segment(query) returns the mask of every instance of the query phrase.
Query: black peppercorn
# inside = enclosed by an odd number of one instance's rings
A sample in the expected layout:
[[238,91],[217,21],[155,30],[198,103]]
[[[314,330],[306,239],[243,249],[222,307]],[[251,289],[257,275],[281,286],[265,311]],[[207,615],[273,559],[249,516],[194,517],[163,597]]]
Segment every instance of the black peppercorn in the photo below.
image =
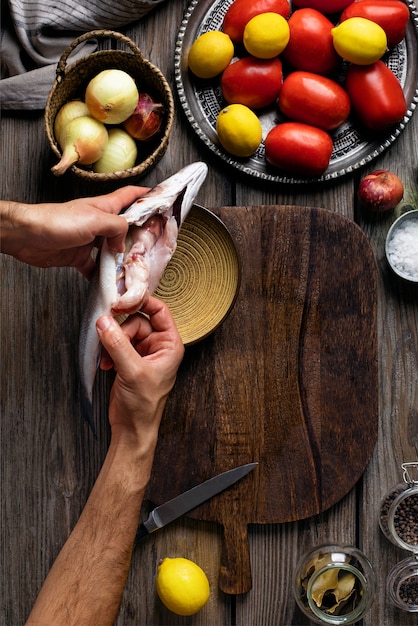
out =
[[403,581],[399,588],[399,596],[402,601],[406,604],[411,605],[418,605],[418,575],[410,576]]
[[403,549],[415,551],[418,545],[418,489],[417,485],[411,486],[404,484],[396,487],[386,495],[381,504],[379,523],[382,531],[388,539]]
[[382,531],[388,539],[393,540],[390,531],[388,523],[389,513],[391,506],[394,501],[399,495],[401,493],[407,489],[407,485],[401,484],[397,486],[386,495],[381,504],[380,513],[379,523]]
[[413,493],[413,494],[403,499],[399,504],[394,515],[394,528],[399,537],[406,543],[411,546],[418,545],[418,493]]
[[410,557],[394,566],[388,575],[387,584],[388,593],[390,598],[397,607],[408,612],[418,612],[418,559],[415,557]]

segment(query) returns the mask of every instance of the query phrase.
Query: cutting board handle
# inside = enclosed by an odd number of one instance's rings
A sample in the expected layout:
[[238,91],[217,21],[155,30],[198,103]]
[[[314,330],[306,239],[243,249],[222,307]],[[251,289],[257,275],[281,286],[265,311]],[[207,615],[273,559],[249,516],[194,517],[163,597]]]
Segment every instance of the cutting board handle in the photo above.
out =
[[239,520],[230,519],[224,526],[224,533],[221,557],[221,564],[219,578],[219,588],[225,593],[232,595],[236,595],[248,592],[252,586],[251,566],[247,525],[239,524]]

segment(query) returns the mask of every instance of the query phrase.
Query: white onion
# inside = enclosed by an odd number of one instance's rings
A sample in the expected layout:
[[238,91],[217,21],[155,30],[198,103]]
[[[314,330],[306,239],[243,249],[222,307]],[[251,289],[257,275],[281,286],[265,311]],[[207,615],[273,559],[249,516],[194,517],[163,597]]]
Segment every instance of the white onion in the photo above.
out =
[[119,128],[111,128],[108,132],[109,139],[106,147],[102,155],[93,165],[93,170],[98,173],[107,173],[124,170],[134,166],[137,156],[137,145],[133,138],[126,132]]
[[99,159],[103,152],[108,142],[108,133],[106,128],[101,122],[91,117],[83,116],[75,118],[66,124],[62,130],[60,140],[60,145],[63,151],[62,157],[58,164],[52,168],[52,172],[56,175],[62,175],[72,164],[77,163],[84,165],[90,165]]
[[129,74],[121,70],[115,69],[108,69],[101,72],[90,81],[86,89],[85,100],[87,106],[92,116],[101,121],[107,124],[119,124],[126,120],[133,112],[136,106],[139,94],[134,80]]
[[60,135],[62,130],[65,125],[73,119],[77,117],[86,116],[90,116],[89,110],[86,104],[80,100],[72,100],[63,105],[59,110],[56,116],[54,123],[54,135],[58,143],[60,144]]

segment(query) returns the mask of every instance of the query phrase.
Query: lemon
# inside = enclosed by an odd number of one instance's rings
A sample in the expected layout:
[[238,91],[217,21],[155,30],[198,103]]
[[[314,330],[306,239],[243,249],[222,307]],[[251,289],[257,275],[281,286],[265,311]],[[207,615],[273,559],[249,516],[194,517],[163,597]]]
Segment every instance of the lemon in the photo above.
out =
[[229,36],[225,33],[218,31],[208,31],[197,38],[193,43],[190,49],[188,57],[188,64],[190,69],[197,77],[206,79],[214,77],[222,72],[229,64],[234,54],[234,46]]
[[373,21],[360,17],[353,17],[342,22],[331,30],[334,47],[338,54],[344,59],[354,64],[361,65],[366,65],[374,63],[381,58],[387,49],[387,37],[383,28]]
[[219,141],[226,151],[238,157],[247,157],[254,153],[261,141],[262,137],[262,127],[260,121],[257,116],[251,109],[244,105],[240,104],[231,104],[220,111],[217,119],[216,128]]
[[243,38],[243,42],[246,49],[252,56],[263,59],[269,59],[274,57],[281,53],[287,45],[290,37],[290,30],[287,20],[282,16],[276,13],[271,12],[268,12],[257,15],[248,21],[244,29]]
[[157,570],[156,583],[156,590],[160,599],[169,610],[178,615],[187,616],[197,613],[208,601],[210,594],[209,582],[205,573],[197,564],[192,561],[182,557],[171,558],[167,557],[160,562]]

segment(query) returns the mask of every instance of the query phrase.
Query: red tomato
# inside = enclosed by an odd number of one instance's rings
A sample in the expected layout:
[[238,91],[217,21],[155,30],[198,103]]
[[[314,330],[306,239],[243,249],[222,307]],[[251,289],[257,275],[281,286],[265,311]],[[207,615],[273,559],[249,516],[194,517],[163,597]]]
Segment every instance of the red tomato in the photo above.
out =
[[350,100],[344,89],[333,80],[310,72],[294,71],[285,78],[280,94],[278,104],[282,113],[292,120],[303,122],[327,130],[335,129],[346,120],[350,112]]
[[340,12],[346,8],[354,0],[293,0],[293,4],[299,8],[312,8],[317,10],[325,14],[335,14]]
[[241,43],[243,38],[243,34],[245,26],[253,17],[262,13],[271,12],[277,13],[288,19],[290,13],[290,4],[288,0],[234,0],[224,17],[222,31],[229,35],[232,41],[236,43]]
[[398,44],[405,36],[408,20],[409,22],[409,10],[405,3],[400,0],[356,0],[345,9],[340,18],[340,22],[353,17],[362,17],[373,21],[381,26],[387,35],[388,47],[391,48]]
[[332,152],[333,144],[330,135],[325,131],[316,127],[298,122],[284,122],[272,128],[265,138],[265,152],[267,161],[274,166],[289,173],[307,176],[319,176],[324,173],[328,166]]
[[402,120],[406,112],[407,106],[402,88],[398,80],[391,70],[380,60],[375,63],[366,66],[350,65],[347,71],[345,87],[350,99],[353,110],[362,124],[367,128],[374,131],[386,130],[394,124]]
[[343,62],[334,48],[331,29],[335,26],[328,18],[315,9],[306,8],[297,10],[291,15],[288,21],[290,32],[290,38],[286,47],[280,56],[295,69],[304,70],[326,75],[334,72]]
[[224,70],[221,80],[221,87],[224,98],[229,104],[236,103],[243,104],[253,109],[259,109],[265,107],[274,102],[277,98],[281,89],[283,76],[282,71],[282,64],[279,58],[277,58],[267,60],[259,59],[249,56],[232,63]]

